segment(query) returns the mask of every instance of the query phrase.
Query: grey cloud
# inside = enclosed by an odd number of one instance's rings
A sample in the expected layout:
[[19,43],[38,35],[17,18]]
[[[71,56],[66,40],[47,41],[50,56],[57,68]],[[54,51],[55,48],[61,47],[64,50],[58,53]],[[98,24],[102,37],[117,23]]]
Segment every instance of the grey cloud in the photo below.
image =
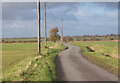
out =
[[36,8],[34,7],[38,7],[37,6],[35,2],[4,2],[3,1],[2,6],[5,10],[9,9],[16,10],[23,10],[28,9],[26,10],[31,9],[29,10]]
[[[2,6],[2,15],[3,13],[2,19],[4,20],[8,19],[9,20],[28,20],[37,19],[37,3],[35,2],[5,2],[7,3],[3,3]],[[48,7],[52,9],[62,6],[66,6],[66,4],[69,8],[63,13],[65,13],[74,9],[74,12],[78,4],[82,7],[83,6],[88,6],[87,2],[82,2],[76,3],[78,2],[74,3],[76,2],[49,2],[47,3],[47,7]],[[95,5],[102,7],[104,6],[106,10],[111,9],[115,9],[117,6],[115,2],[89,2],[92,3]],[[40,11],[43,11],[43,1],[41,4],[41,8],[42,10]]]
[[35,7],[37,7],[35,3],[27,2],[23,2],[25,3],[21,2],[17,3],[19,2],[6,2],[8,3],[3,3],[2,6],[2,19],[5,20],[27,20],[36,19],[37,17],[35,16],[37,16],[36,12],[33,11],[38,8]]
[[[2,6],[2,19],[5,20],[28,20],[37,19],[37,3],[35,2],[5,2],[7,3],[3,3]],[[75,3],[69,3],[55,2],[50,2],[46,4],[48,5],[47,6],[52,9],[53,8],[54,8],[65,5],[71,5]],[[43,1],[41,4],[41,11],[43,11]]]
[[[78,5],[82,7],[84,7],[94,5],[101,7],[99,8],[105,7],[105,10],[110,10],[111,12],[115,12],[111,10],[115,10],[117,9],[116,6],[117,6],[116,3],[94,3],[90,2],[93,4],[85,3],[86,2],[75,3],[63,3],[49,2],[48,4],[47,2],[47,7],[54,11],[53,12],[54,16],[58,18],[59,20],[63,17],[64,19],[64,27],[65,35],[69,35],[74,34],[72,35],[90,34],[97,34],[116,33],[117,28],[116,24],[117,20],[116,18],[111,18],[97,15],[93,15],[93,17],[86,17],[78,16],[76,17],[70,13],[68,14],[67,12],[71,11],[72,12],[76,12],[76,9]],[[37,36],[37,9],[37,5],[34,1],[34,3],[27,2],[21,3],[15,3],[8,2],[10,3],[3,3],[3,19],[4,23],[3,30],[3,36],[6,37],[28,37]],[[47,29],[48,31],[54,26],[58,24],[60,25],[61,23],[61,21],[57,22],[51,15],[51,14],[48,9],[47,11]],[[43,14],[43,3],[41,3],[42,10],[41,10]],[[48,27],[48,23],[51,24],[51,28],[49,25]],[[43,23],[41,26],[43,27]],[[76,29],[76,33],[74,33],[75,31]],[[76,19],[77,17],[78,19],[78,20]],[[21,27],[22,25],[23,27],[23,28]],[[35,20],[36,20],[36,21],[32,21]],[[73,22],[68,22],[71,21]],[[85,8],[84,10],[86,10]],[[19,21],[16,21],[17,20]],[[31,22],[28,22],[29,21]],[[67,22],[69,23],[66,23]]]

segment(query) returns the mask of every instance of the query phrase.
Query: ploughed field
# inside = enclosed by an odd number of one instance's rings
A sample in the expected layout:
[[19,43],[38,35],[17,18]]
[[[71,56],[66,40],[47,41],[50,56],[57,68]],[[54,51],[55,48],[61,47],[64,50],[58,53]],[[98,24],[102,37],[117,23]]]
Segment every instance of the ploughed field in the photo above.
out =
[[118,55],[118,42],[116,41],[101,41],[95,42],[96,41],[92,42],[77,42],[72,44],[80,47],[81,47],[82,54],[85,58],[94,63],[97,64],[97,65],[102,67],[113,73],[118,74],[118,58],[119,60]]
[[[55,65],[55,61],[54,63],[55,58],[57,55],[57,53],[66,48],[65,46],[61,46],[56,43],[50,42],[48,42],[48,46],[53,48],[44,48],[44,43],[42,43],[42,47],[41,52],[42,50],[42,56],[36,56],[38,55],[37,50],[37,43],[3,43],[2,46],[2,67],[3,81],[31,81],[29,80],[36,81],[50,81],[57,80]],[[52,75],[50,72],[51,70],[53,73]],[[39,78],[37,77],[35,76],[39,76]],[[42,67],[43,66],[45,67]]]

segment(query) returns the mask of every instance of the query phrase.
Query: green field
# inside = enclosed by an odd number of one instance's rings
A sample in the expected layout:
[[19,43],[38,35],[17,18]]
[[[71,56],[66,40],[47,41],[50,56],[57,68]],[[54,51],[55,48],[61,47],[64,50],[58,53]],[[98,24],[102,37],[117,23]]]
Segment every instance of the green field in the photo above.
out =
[[[2,44],[2,62],[3,60],[2,66],[3,72],[2,70],[3,74],[3,80],[17,81],[28,80],[42,81],[46,80],[44,81],[50,81],[55,80],[57,79],[55,70],[55,65],[54,61],[56,56],[57,56],[57,53],[66,48],[64,47],[66,46],[58,46],[57,49],[52,49],[44,48],[44,46],[42,43],[42,54],[43,56],[41,58],[37,57],[38,60],[39,58],[39,62],[33,59],[37,56],[37,43],[4,43],[6,44]],[[33,68],[26,69],[26,67],[30,62],[31,64],[31,60],[33,64],[32,64],[28,67],[33,67],[34,64],[41,64],[37,66],[38,72],[42,72],[40,73],[41,74],[37,73],[38,75],[35,74],[37,70],[34,72],[35,69],[31,70]],[[53,75],[48,73],[50,73],[48,66],[45,61],[47,60],[50,67],[51,69],[52,67],[51,71],[55,72]],[[50,46],[54,46],[56,43],[49,42],[48,44],[49,48]],[[38,78],[34,76],[38,76],[42,74],[44,74],[44,75]],[[47,67],[43,67],[40,71],[39,69],[41,68],[38,68],[45,65]],[[18,75],[18,73],[20,70],[22,74]],[[32,79],[27,79],[30,78]],[[27,70],[24,70],[25,69]],[[26,74],[23,74],[24,73]],[[34,75],[31,75],[32,74]]]
[[[58,45],[58,42],[54,43],[52,42],[48,42],[48,46],[54,48],[47,49],[49,48],[44,48],[44,43],[42,43],[42,56],[37,56],[37,43],[3,43],[2,46],[2,66],[3,72],[2,70],[3,77],[3,81],[40,81],[56,81],[57,79],[57,75],[56,68],[55,59],[58,53],[66,48],[65,46]],[[103,41],[105,42],[77,42],[72,44],[81,47],[82,53],[85,58],[98,65],[116,74],[117,74],[118,70],[118,43],[114,41],[114,42],[107,42]],[[91,52],[85,47],[88,47],[95,51],[93,52]],[[105,55],[110,55],[108,56]]]
[[15,44],[16,43],[11,44],[7,43],[8,44],[2,44],[2,53],[3,57],[2,55],[3,65],[2,63],[3,68],[3,72],[8,70],[12,68],[10,67],[15,65],[13,64],[17,64],[16,63],[18,64],[21,60],[29,59],[30,58],[34,58],[34,56],[36,56],[37,51],[36,47],[37,49],[37,44],[31,43],[22,43],[24,44],[19,43]]
[[[81,50],[84,57],[94,63],[108,70],[113,73],[118,74],[118,42],[113,41],[115,42],[110,41],[106,42],[108,41],[104,42],[106,41],[102,42],[77,42],[72,45],[75,45],[81,47]],[[89,52],[91,51],[86,47],[88,47],[93,50],[93,52]]]
[[[20,42],[27,41],[36,41],[36,43],[38,39],[36,38],[3,38],[2,41],[15,42],[22,41]],[[44,38],[41,38],[41,41],[44,41]]]

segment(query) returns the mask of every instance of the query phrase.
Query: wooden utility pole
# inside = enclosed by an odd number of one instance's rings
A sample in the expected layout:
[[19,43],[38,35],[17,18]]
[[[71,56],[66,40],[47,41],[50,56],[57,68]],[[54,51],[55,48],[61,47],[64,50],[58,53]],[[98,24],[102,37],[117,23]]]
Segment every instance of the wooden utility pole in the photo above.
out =
[[45,42],[45,47],[47,47],[47,37],[46,24],[46,2],[44,2],[44,30]]
[[61,43],[63,46],[63,18],[61,21]]
[[41,16],[40,12],[41,14],[40,9],[40,0],[38,0],[38,55],[42,54],[41,53],[41,34],[40,30],[41,32],[40,27],[40,14]]

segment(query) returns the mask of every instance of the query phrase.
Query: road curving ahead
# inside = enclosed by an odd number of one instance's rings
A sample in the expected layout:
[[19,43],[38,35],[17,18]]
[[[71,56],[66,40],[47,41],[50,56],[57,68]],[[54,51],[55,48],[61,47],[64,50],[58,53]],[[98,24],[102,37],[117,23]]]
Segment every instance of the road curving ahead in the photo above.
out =
[[115,75],[101,68],[85,59],[81,54],[81,50],[80,47],[74,46],[75,45],[66,44],[67,47],[68,45],[68,49],[63,51],[60,53],[59,54],[56,60],[57,61],[57,65],[58,79],[60,81],[118,81],[118,77]]

